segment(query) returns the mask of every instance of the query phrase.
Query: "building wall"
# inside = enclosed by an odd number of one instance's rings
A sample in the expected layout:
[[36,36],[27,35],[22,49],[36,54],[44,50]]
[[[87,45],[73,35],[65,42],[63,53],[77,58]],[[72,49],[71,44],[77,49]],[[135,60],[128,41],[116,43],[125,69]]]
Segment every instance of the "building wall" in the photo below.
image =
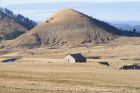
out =
[[75,59],[69,55],[65,58],[65,60],[66,62],[71,63],[75,63]]

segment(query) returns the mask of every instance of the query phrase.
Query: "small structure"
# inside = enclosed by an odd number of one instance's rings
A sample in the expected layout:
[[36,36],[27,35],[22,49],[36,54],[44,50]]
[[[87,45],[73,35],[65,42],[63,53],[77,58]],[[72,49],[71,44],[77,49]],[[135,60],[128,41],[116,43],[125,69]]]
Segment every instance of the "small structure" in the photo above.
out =
[[71,54],[67,56],[64,60],[66,60],[66,62],[71,63],[79,63],[77,62],[82,63],[83,63],[87,61],[85,57],[80,53],[76,53],[78,54]]
[[131,64],[129,65],[125,65],[119,68],[119,70],[140,70],[140,66],[137,64]]

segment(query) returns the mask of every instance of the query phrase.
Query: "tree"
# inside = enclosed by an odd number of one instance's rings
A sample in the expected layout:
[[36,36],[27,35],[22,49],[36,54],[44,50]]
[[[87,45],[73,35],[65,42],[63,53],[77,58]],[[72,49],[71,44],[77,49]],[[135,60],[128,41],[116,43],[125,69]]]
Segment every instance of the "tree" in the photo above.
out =
[[135,27],[133,30],[134,34],[136,31]]

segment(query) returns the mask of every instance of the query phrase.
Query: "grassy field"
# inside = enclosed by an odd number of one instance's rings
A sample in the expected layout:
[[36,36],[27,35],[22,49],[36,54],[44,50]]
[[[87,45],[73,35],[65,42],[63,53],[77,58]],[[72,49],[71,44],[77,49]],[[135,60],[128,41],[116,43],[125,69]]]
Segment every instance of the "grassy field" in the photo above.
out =
[[139,93],[140,91],[140,71],[122,71],[111,69],[105,66],[101,66],[101,65],[97,63],[69,64],[65,63],[61,63],[57,64],[58,63],[52,63],[38,62],[34,63],[30,62],[26,63],[17,63],[19,62],[15,63],[1,64],[0,71],[0,93],[95,93]]
[[[0,56],[0,61],[1,61],[9,57],[19,56],[23,57],[12,63],[0,63],[0,93],[140,93],[140,71],[138,70],[118,70],[118,67],[125,64],[135,63],[139,63],[140,59],[140,49],[139,51],[140,45],[138,44],[122,44],[118,45],[112,45],[98,46],[85,48],[85,47],[78,48],[74,48],[68,49],[70,48],[56,49],[45,49],[43,48],[16,52]],[[76,53],[79,52],[85,55],[87,57],[92,58],[94,59],[88,59],[88,63],[78,63],[70,64],[63,61],[63,58],[70,53]],[[110,67],[103,65],[102,65],[97,62],[105,61],[110,63]]]

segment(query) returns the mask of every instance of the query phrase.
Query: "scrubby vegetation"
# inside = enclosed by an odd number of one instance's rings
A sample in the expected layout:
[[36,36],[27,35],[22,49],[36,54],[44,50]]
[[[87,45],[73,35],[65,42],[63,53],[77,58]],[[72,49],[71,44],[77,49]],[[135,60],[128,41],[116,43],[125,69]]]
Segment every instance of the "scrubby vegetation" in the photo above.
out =
[[0,8],[0,41],[7,40],[15,39],[16,38],[26,32],[31,29],[35,26],[36,26],[36,22],[33,21],[28,19],[28,18],[25,17],[19,14],[16,15],[11,11],[7,9]]

